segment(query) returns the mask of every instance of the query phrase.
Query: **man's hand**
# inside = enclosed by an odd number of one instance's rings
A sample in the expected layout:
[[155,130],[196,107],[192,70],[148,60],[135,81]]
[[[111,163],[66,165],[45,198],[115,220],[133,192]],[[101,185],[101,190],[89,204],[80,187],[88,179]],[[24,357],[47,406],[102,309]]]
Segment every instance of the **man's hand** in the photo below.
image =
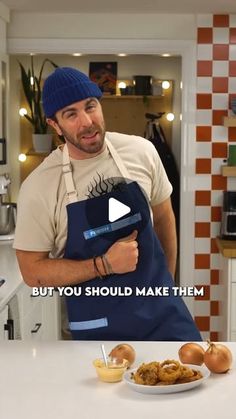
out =
[[118,240],[110,247],[106,253],[106,256],[111,266],[114,273],[118,273],[120,274],[135,271],[138,260],[138,254],[139,256],[138,247],[138,243],[136,239],[137,237],[137,230],[134,230],[130,235]]
[[[94,268],[94,262],[92,258],[86,260],[56,259],[49,258],[49,252],[42,252],[17,250],[16,253],[21,272],[25,282],[30,286],[55,286],[62,286],[78,284],[97,277],[97,273]],[[138,260],[138,244],[136,240],[137,236],[137,231],[135,230],[128,236],[123,238],[112,245],[106,253],[107,258],[111,266],[114,273],[125,273],[135,271]],[[97,262],[100,272],[105,275],[101,258],[97,256]]]

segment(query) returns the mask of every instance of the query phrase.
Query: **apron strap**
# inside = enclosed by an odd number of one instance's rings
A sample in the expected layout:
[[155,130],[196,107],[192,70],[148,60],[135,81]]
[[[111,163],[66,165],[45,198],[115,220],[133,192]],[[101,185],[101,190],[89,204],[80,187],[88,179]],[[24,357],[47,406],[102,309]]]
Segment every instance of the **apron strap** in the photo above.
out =
[[[78,196],[76,188],[74,183],[72,171],[72,167],[68,150],[67,144],[65,144],[63,148],[63,159],[62,170],[64,177],[67,195],[68,202],[71,203],[78,202]],[[105,141],[107,145],[109,151],[118,168],[120,172],[124,178],[131,179],[130,175],[128,171],[118,153],[115,149],[111,142],[106,137]]]
[[78,201],[78,195],[75,187],[73,178],[72,173],[72,166],[70,160],[67,144],[65,144],[63,148],[63,161],[62,170],[64,177],[66,187],[67,197],[69,203],[73,203]]
[[118,153],[108,138],[106,136],[106,143],[110,153],[118,168],[124,178],[131,179],[130,175],[126,167],[123,162]]
[[[106,136],[106,141],[109,151],[117,166],[121,173],[124,178],[132,180],[132,181],[136,181],[136,179],[132,179],[132,177],[129,172],[119,155],[119,154],[114,147],[108,138]],[[150,215],[152,223],[153,225],[153,213],[149,202],[148,204],[150,212]]]

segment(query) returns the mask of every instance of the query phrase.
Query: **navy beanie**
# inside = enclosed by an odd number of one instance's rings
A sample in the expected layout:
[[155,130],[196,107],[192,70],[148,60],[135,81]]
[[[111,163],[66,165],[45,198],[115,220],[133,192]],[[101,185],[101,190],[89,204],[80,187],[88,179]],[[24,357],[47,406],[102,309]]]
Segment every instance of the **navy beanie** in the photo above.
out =
[[43,107],[45,115],[49,118],[54,116],[57,111],[71,104],[85,99],[91,97],[95,97],[99,99],[103,94],[97,84],[91,81],[88,76],[76,69],[68,67],[57,67],[54,72],[49,75],[44,84],[42,94]]

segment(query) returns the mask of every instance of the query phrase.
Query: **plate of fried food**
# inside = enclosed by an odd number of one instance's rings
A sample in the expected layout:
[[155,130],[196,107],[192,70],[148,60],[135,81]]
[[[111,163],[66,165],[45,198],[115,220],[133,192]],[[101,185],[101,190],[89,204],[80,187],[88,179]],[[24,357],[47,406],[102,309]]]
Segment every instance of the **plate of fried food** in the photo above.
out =
[[169,359],[162,362],[157,362],[155,361],[141,364],[138,368],[126,371],[124,375],[124,380],[128,386],[130,386],[135,391],[146,394],[165,394],[186,391],[201,385],[210,375],[210,371],[204,366],[186,364],[182,364],[178,361]]

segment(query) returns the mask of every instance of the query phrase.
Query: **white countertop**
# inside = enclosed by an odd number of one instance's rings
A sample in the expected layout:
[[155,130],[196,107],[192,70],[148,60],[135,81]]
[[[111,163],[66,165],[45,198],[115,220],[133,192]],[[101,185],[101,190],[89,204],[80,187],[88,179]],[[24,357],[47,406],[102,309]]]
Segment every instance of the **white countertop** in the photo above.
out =
[[23,282],[22,278],[16,258],[15,251],[12,247],[13,243],[13,240],[7,240],[5,241],[0,241],[0,278],[4,278],[6,282],[0,288],[0,310],[7,303],[17,290],[21,286]]
[[[97,379],[92,363],[95,358],[100,357],[100,342],[63,341],[46,343],[34,342],[8,341],[0,344],[0,404],[1,418],[8,419],[109,419],[130,419],[158,418],[169,419],[197,419],[201,417],[219,419],[232,419],[235,406],[236,362],[227,374],[212,374],[203,384],[196,388],[185,392],[160,395],[146,395],[132,391],[123,381],[118,383],[103,383]],[[155,360],[178,359],[178,350],[184,342],[130,342],[136,350],[137,356],[135,366]],[[231,350],[236,361],[236,343],[229,342],[225,343]],[[117,342],[105,342],[107,353],[114,347]],[[208,346],[203,342],[204,348]]]

